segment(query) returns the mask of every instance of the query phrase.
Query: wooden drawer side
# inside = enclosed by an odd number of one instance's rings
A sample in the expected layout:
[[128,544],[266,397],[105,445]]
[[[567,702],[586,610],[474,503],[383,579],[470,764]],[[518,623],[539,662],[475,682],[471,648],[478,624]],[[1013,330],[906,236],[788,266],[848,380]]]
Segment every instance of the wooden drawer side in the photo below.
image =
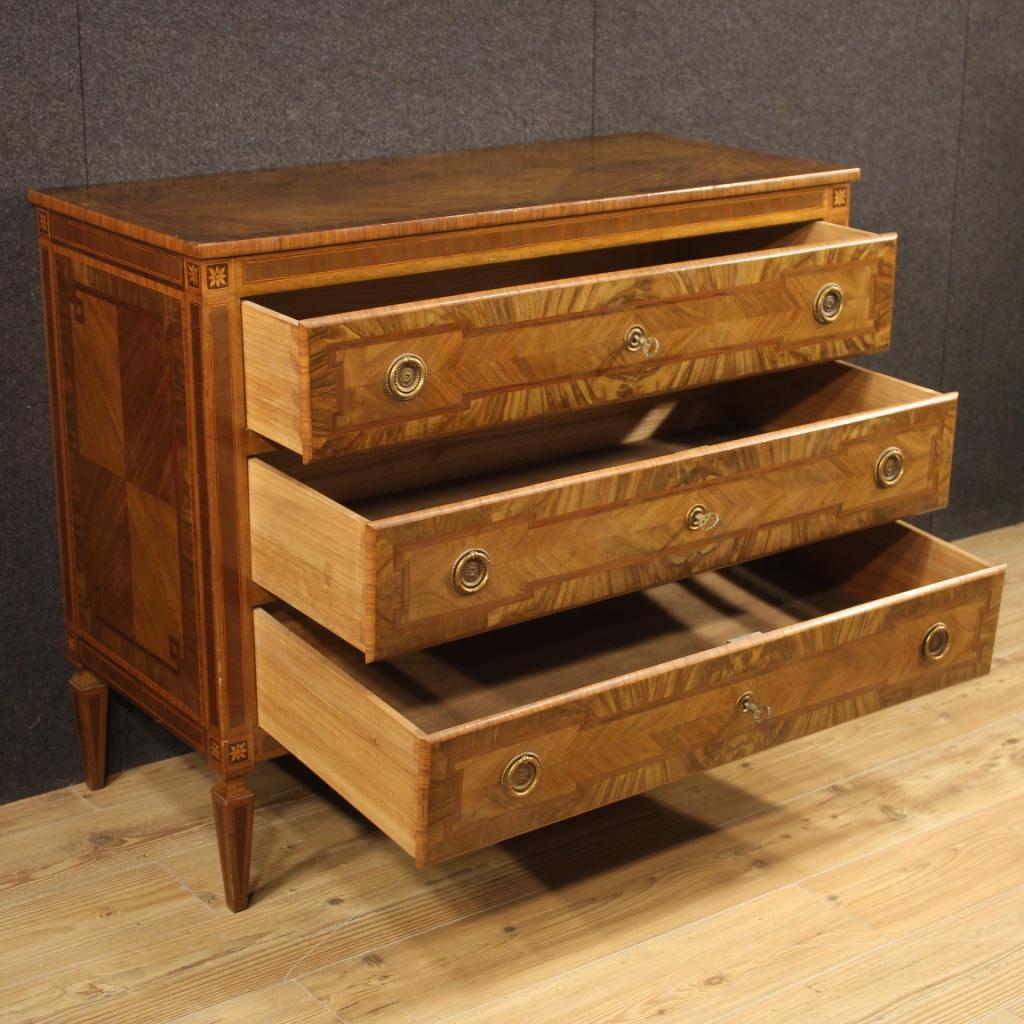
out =
[[249,428],[285,447],[301,454],[307,461],[311,456],[309,350],[307,333],[304,327],[292,319],[274,311],[251,303],[242,303],[241,309],[244,344],[244,375],[246,402],[246,420]]
[[365,520],[310,488],[299,486],[287,475],[258,459],[248,460],[252,572],[254,582],[300,608],[318,608],[318,618],[335,633],[358,645],[372,642],[372,621],[366,610],[367,594],[365,567],[367,538]]
[[258,718],[259,724],[411,855],[417,857],[423,805],[422,788],[424,751],[423,736],[414,726],[337,668],[334,664],[263,609],[254,610]]

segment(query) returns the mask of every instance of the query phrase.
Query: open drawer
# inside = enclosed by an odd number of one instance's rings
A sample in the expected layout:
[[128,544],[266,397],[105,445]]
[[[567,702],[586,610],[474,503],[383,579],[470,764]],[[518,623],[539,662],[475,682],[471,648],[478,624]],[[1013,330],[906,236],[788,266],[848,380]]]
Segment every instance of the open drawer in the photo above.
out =
[[853,366],[826,364],[780,373],[769,380],[739,380],[687,392],[663,403],[634,405],[583,417],[560,417],[542,429],[460,439],[339,463],[280,466],[256,457],[249,461],[252,573],[254,581],[360,649],[370,661],[465,636],[942,506],[947,500],[956,399]]
[[366,665],[354,649],[289,609],[254,610],[258,712],[261,725],[423,865],[486,845],[987,671],[990,663],[1004,571],[899,522],[375,665]]
[[351,450],[447,434],[645,396],[888,347],[896,239],[823,221],[454,269],[262,296],[242,304],[247,425],[308,460]]

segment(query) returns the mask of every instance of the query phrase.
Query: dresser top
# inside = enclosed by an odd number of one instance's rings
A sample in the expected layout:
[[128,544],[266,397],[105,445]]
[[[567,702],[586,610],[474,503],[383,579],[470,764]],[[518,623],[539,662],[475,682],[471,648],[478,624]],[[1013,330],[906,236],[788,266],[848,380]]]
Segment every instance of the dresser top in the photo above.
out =
[[590,138],[540,142],[485,149],[318,165],[30,191],[28,197],[33,204],[169,249],[200,257],[224,257],[530,221],[772,191],[855,180],[860,169],[848,165],[748,151],[705,142],[654,134],[617,134]]

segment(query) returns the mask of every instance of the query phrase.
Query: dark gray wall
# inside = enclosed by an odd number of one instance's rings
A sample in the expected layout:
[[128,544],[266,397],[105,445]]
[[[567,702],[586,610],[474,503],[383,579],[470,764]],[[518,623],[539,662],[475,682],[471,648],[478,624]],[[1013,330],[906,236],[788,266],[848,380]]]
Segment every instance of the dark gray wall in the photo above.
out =
[[[65,685],[44,366],[32,220],[23,201],[25,188],[468,147],[623,130],[649,129],[860,164],[865,177],[854,193],[855,224],[901,232],[893,351],[871,363],[908,379],[962,392],[953,501],[930,525],[950,538],[1023,518],[1024,385],[1019,348],[1024,322],[1019,164],[1024,154],[1024,5],[991,0],[888,2],[869,0],[652,0],[516,0],[467,2],[260,0],[242,5],[41,0],[5,5],[0,23],[0,229],[5,239],[0,315],[3,395],[2,648],[0,655],[0,802],[61,785],[80,778]],[[118,701],[113,714],[110,757],[114,771],[183,749],[143,716]]]

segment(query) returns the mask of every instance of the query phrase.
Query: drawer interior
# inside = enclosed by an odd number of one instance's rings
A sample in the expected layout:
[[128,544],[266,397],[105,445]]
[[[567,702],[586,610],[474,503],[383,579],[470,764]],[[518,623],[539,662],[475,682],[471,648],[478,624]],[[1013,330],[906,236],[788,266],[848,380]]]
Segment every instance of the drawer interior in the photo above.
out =
[[549,702],[578,696],[577,691],[675,660],[759,636],[868,602],[945,582],[988,567],[975,557],[903,523],[894,523],[721,570],[383,661],[365,665],[361,652],[287,607],[267,609],[277,620],[427,737]]
[[255,301],[261,305],[298,321],[348,312],[478,292],[684,262],[725,257],[792,247],[815,247],[872,239],[871,233],[821,220],[694,237],[673,239],[520,260],[476,265],[418,274],[365,280],[309,289],[260,295]]
[[711,445],[841,417],[864,415],[936,397],[929,389],[846,364],[831,363],[780,372],[766,379],[740,379],[680,393],[668,400],[642,402],[596,413],[565,416],[526,428],[432,444],[409,445],[389,452],[385,458],[376,453],[303,465],[292,455],[273,456],[267,461],[372,523],[394,516],[424,514],[445,505],[479,500],[513,490]]

